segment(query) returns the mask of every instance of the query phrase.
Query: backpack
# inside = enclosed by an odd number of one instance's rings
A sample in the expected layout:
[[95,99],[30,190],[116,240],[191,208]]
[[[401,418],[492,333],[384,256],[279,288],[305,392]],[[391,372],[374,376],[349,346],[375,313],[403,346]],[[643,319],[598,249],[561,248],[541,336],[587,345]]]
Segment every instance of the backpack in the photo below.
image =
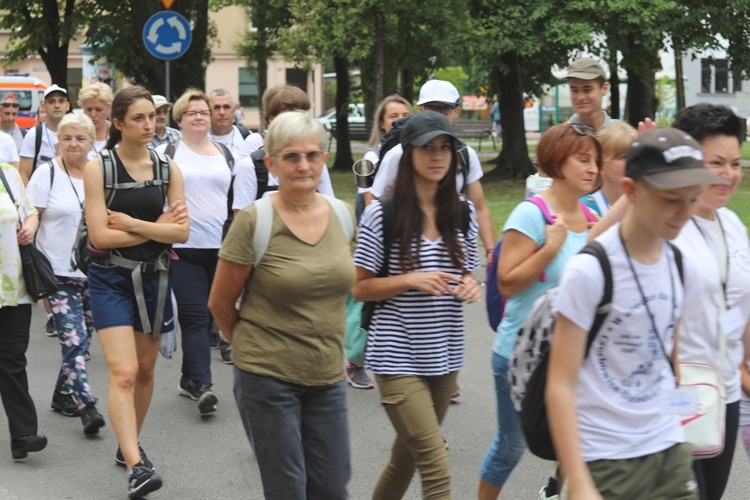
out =
[[[377,174],[378,169],[386,155],[391,149],[400,143],[400,134],[402,128],[410,117],[404,117],[393,122],[391,130],[382,136],[380,146],[378,161],[372,174],[368,178],[368,187],[371,187]],[[456,138],[456,146],[459,158],[459,163],[458,168],[460,173],[463,174],[463,184],[460,192],[466,196],[467,182],[469,170],[470,159],[467,144]]]
[[[227,195],[227,218],[224,224],[222,232],[222,239],[225,237],[232,222],[234,217],[234,212],[232,207],[233,203],[233,184],[235,176],[234,169],[234,165],[235,161],[232,153],[228,147],[222,143],[212,140],[211,139],[212,144],[222,153],[230,170],[231,176],[230,186]],[[164,152],[168,157],[173,158],[180,140],[168,143]]]
[[263,146],[249,155],[252,161],[256,172],[257,185],[256,200],[260,200],[262,198],[268,187],[269,173],[263,159],[265,156],[265,151]]
[[33,160],[31,167],[32,169],[31,173],[35,172],[37,160],[40,153],[42,141],[42,136],[43,124],[40,123],[35,126],[36,133],[35,140],[35,152]]
[[[519,332],[514,352],[509,364],[508,376],[511,398],[515,408],[519,413],[523,432],[529,449],[534,455],[547,460],[557,460],[548,424],[545,397],[550,348],[555,319],[552,313],[552,303],[559,289],[554,287],[535,301]],[[613,290],[613,278],[610,262],[605,250],[598,241],[594,241],[582,249],[580,253],[592,255],[599,261],[604,277],[604,292],[597,308],[594,321],[588,333],[584,357],[588,357],[589,351],[598,333],[611,310]],[[673,253],[680,280],[684,284],[682,254],[678,248],[669,243]]]
[[[500,294],[498,280],[498,273],[497,269],[502,245],[503,237],[500,237],[494,247],[494,258],[491,265],[487,267],[487,273],[485,282],[486,286],[486,302],[485,306],[491,328],[496,332],[503,318],[507,299]],[[540,209],[545,220],[548,225],[554,224],[554,220],[545,201],[537,195],[525,199],[524,201],[533,203]],[[582,209],[588,221],[593,223],[597,220],[588,208],[584,204],[580,203]],[[540,281],[544,281],[544,272],[540,277]]]
[[[155,170],[155,177],[152,181],[119,183],[117,170],[111,150],[105,149],[100,152],[98,156],[104,179],[105,206],[109,207],[115,195],[117,190],[134,189],[155,185],[161,187],[163,201],[166,201],[167,192],[171,170],[169,160],[165,154],[150,150],[152,161],[159,166]],[[108,253],[94,248],[90,241],[84,212],[78,227],[77,234],[70,261],[73,270],[79,270],[87,275],[92,251],[104,255]]]
[[[394,202],[391,195],[385,195],[378,198],[382,207],[382,222],[383,244],[383,265],[375,277],[387,277],[389,266],[392,234],[394,229],[397,215]],[[467,238],[470,224],[470,210],[467,199],[460,195],[459,214],[459,227],[465,238]],[[372,318],[377,307],[382,301],[367,301],[363,303],[361,321],[361,328],[364,330],[369,330]]]

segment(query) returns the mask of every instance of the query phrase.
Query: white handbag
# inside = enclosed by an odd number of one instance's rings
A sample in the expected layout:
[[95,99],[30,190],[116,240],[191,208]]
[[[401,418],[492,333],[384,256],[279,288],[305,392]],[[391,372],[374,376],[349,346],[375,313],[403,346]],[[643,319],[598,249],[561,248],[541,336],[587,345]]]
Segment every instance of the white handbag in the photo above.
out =
[[680,388],[691,388],[696,391],[697,413],[684,414],[680,416],[687,440],[693,447],[693,457],[697,459],[714,457],[722,453],[724,447],[726,400],[726,391],[722,376],[717,368],[709,364],[688,362],[679,363]]

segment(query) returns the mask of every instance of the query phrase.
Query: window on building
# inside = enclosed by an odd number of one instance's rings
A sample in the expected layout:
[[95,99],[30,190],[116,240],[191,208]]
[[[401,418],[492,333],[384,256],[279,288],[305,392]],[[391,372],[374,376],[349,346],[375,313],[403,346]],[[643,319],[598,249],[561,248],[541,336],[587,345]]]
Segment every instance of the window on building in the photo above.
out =
[[710,59],[701,59],[701,93],[711,93],[712,73],[712,65]]
[[715,72],[714,77],[714,92],[717,93],[725,94],[729,92],[729,71],[728,60],[724,59],[716,59],[714,63]]
[[296,86],[306,92],[307,92],[307,72],[304,70],[296,68],[287,68],[286,71],[286,84]]
[[68,97],[71,109],[79,107],[78,104],[78,94],[82,87],[82,82],[83,74],[81,68],[67,68],[66,89],[68,92]]
[[741,92],[742,90],[742,82],[741,75],[739,70],[733,70],[732,72],[733,92]]
[[260,102],[258,73],[256,68],[239,68],[239,98],[240,104],[244,107],[260,107]]

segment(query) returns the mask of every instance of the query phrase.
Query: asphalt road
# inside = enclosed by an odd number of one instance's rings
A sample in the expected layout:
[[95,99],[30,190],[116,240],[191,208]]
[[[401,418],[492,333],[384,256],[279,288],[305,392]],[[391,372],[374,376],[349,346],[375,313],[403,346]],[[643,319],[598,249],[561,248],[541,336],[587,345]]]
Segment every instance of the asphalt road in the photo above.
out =
[[[215,391],[219,399],[218,411],[210,417],[201,417],[194,402],[177,394],[180,360],[158,359],[155,395],[141,438],[142,444],[165,482],[163,488],[148,497],[155,499],[263,499],[258,470],[240,421],[232,394],[232,367],[220,363],[218,351],[212,354]],[[11,459],[6,418],[0,417],[0,477],[0,500],[74,499],[89,500],[126,498],[126,482],[124,470],[113,463],[117,444],[106,414],[107,425],[97,437],[85,437],[79,418],[65,417],[50,410],[49,405],[60,360],[58,340],[44,336],[44,314],[40,304],[34,308],[28,370],[32,395],[37,403],[41,432],[49,437],[49,445],[44,451],[30,454],[27,460],[15,462]],[[464,368],[460,376],[461,398],[450,408],[444,424],[444,434],[450,446],[449,456],[453,475],[453,498],[461,500],[475,499],[478,468],[494,433],[496,418],[490,357],[493,334],[487,324],[483,304],[467,305],[467,346]],[[353,476],[349,488],[351,499],[368,499],[378,475],[386,461],[394,433],[379,404],[376,390],[367,391],[348,388]],[[552,468],[551,464],[526,454],[512,475],[503,493],[502,498],[536,500],[538,491]],[[103,411],[107,406],[107,381],[106,368],[99,344],[95,340],[89,365],[91,385]],[[739,445],[726,499],[738,500],[750,498],[747,487],[750,470],[744,451]],[[415,477],[406,499],[421,499],[419,480]]]

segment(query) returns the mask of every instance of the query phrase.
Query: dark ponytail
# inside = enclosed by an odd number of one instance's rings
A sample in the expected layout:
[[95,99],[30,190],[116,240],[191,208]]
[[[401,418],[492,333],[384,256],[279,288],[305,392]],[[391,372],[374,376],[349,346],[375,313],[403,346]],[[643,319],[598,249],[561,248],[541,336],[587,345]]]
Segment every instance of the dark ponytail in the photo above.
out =
[[146,99],[153,103],[153,99],[148,90],[140,86],[131,86],[121,90],[116,94],[112,104],[111,113],[112,124],[110,128],[109,138],[105,147],[107,149],[113,149],[122,139],[121,131],[116,128],[114,123],[115,119],[123,122],[130,106],[134,102],[140,99]]

